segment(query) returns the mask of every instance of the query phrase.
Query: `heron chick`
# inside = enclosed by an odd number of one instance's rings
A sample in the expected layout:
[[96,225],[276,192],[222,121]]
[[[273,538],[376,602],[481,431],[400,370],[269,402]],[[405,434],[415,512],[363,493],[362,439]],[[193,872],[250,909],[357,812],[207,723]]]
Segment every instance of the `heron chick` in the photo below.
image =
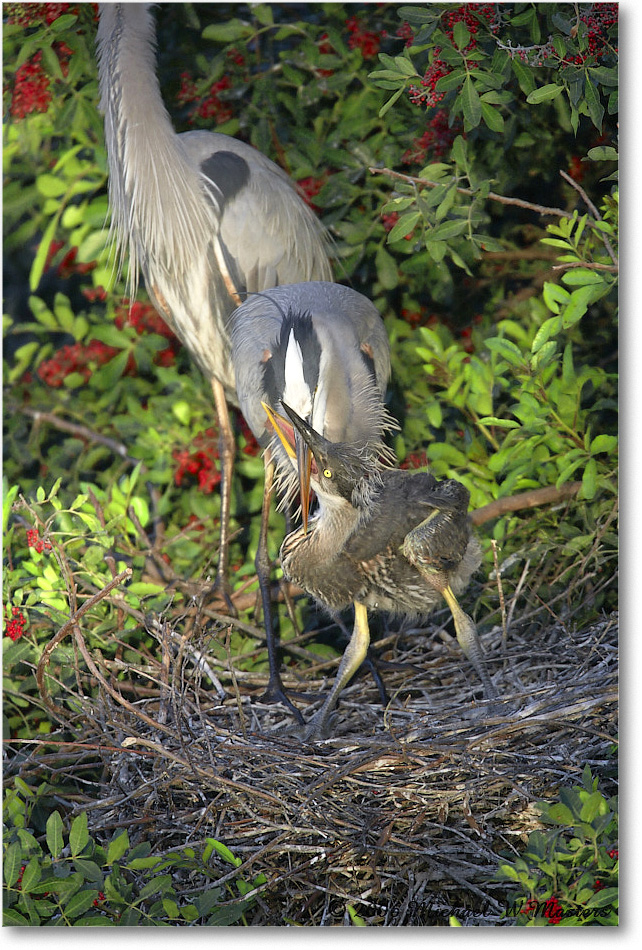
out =
[[[456,596],[463,591],[481,560],[480,545],[471,530],[468,514],[469,493],[465,487],[453,479],[438,481],[430,473],[412,473],[373,464],[372,457],[364,444],[334,444],[315,431],[286,404],[282,407],[312,452],[311,482],[320,506],[307,531],[302,527],[288,535],[281,546],[281,562],[285,576],[314,596],[324,606],[335,612],[354,604],[355,622],[352,637],[343,655],[333,687],[320,711],[310,720],[305,733],[306,740],[321,737],[341,691],[363,661],[369,644],[368,609],[382,610],[394,615],[417,618],[427,615],[444,599],[451,611],[459,645],[476,670],[490,699],[498,695],[485,669],[481,647],[474,622],[460,607]],[[285,429],[279,433],[284,442],[289,440]]]

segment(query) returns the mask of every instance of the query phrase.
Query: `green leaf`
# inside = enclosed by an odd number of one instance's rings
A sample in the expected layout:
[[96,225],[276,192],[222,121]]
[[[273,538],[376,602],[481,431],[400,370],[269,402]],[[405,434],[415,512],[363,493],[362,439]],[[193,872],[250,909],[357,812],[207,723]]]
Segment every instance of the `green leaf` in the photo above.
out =
[[521,428],[521,424],[512,420],[499,418],[494,416],[486,416],[479,419],[479,422],[484,425],[490,425],[500,427],[500,428],[511,429]]
[[605,284],[604,280],[602,276],[594,271],[587,268],[577,267],[566,272],[562,275],[562,279],[567,285],[574,286],[593,284]]
[[206,838],[207,842],[222,858],[233,866],[238,868],[242,863],[242,859],[236,858],[227,846],[215,839],[211,838]]
[[84,880],[89,881],[100,886],[102,890],[103,876],[101,868],[93,861],[78,857],[73,862],[74,867]]
[[[125,853],[129,847],[129,840],[127,831],[125,830],[120,833],[109,843],[106,858],[106,864],[110,866],[116,863]],[[149,585],[155,588],[158,585]]]
[[482,105],[477,90],[473,81],[469,75],[465,81],[461,93],[463,106],[464,116],[470,127],[474,128],[479,124],[482,114]]
[[469,44],[471,37],[470,33],[462,20],[455,21],[453,32],[453,39],[458,49],[462,50]]
[[22,850],[19,842],[13,842],[7,848],[4,856],[3,867],[3,873],[6,884],[11,887],[15,884],[19,876],[20,870],[22,863]]
[[8,908],[3,910],[3,926],[29,926],[30,922],[14,908]]
[[169,874],[165,874],[153,878],[146,883],[141,890],[139,896],[142,899],[146,898],[157,893],[167,893],[167,891],[172,889],[172,876]]
[[29,285],[32,292],[35,292],[40,282],[48,255],[49,248],[54,238],[58,225],[59,216],[57,214],[49,223],[42,237],[30,272]]
[[70,847],[72,855],[75,856],[81,853],[89,841],[87,812],[85,810],[72,821],[69,838]]
[[521,90],[527,98],[535,88],[535,81],[531,70],[524,65],[516,55],[511,61],[512,68],[514,72]]
[[589,304],[594,297],[595,289],[593,286],[583,286],[572,292],[570,299],[561,314],[563,327],[568,328],[576,323],[586,314]]
[[550,341],[544,343],[538,351],[531,356],[531,367],[535,370],[541,369],[550,363],[557,351],[557,342],[548,340]]
[[542,346],[553,336],[557,335],[561,328],[562,322],[560,316],[554,316],[544,322],[538,331],[533,341],[531,348],[532,354],[537,353]]
[[451,219],[443,222],[434,227],[427,235],[427,239],[431,241],[446,241],[461,234],[468,229],[468,221],[464,219]]
[[585,97],[590,117],[596,128],[601,132],[604,118],[604,109],[600,101],[598,92],[592,82],[587,77],[585,85]]
[[547,84],[533,90],[527,97],[527,102],[530,104],[535,104],[557,98],[564,90],[564,86],[556,84]]
[[39,859],[34,856],[27,864],[23,873],[21,888],[24,893],[30,893],[40,881],[42,876],[42,870]]
[[404,55],[400,55],[393,58],[395,65],[401,74],[408,78],[413,77],[418,77],[418,75],[415,67],[408,57]]
[[233,18],[225,23],[208,24],[203,31],[202,35],[203,39],[223,43],[231,43],[251,35],[253,27],[237,18]]
[[73,895],[65,907],[65,914],[69,917],[74,918],[80,916],[92,906],[94,901],[98,898],[98,891],[94,889],[80,891]]
[[388,242],[393,243],[394,241],[402,239],[412,232],[421,219],[421,213],[417,211],[413,211],[402,214],[388,235]]
[[45,173],[38,176],[36,180],[36,186],[39,192],[45,197],[61,197],[66,191],[68,186],[66,182],[55,175],[49,173]]
[[457,166],[468,172],[468,160],[466,150],[466,143],[464,139],[461,135],[458,135],[453,143],[452,150],[452,156]]
[[591,500],[595,495],[597,488],[597,466],[595,458],[591,458],[587,463],[582,478],[582,487],[581,494],[584,499]]
[[571,296],[568,291],[556,284],[549,282],[545,282],[543,288],[542,296],[547,307],[556,314],[560,312],[560,304],[567,304]]
[[618,438],[615,436],[611,436],[602,434],[595,437],[592,441],[590,447],[591,454],[598,454],[602,452],[610,453],[616,451],[618,444]]
[[524,356],[518,346],[512,342],[503,338],[497,337],[490,337],[484,342],[487,348],[497,353],[513,365],[519,365],[524,363]]
[[49,851],[53,858],[57,858],[60,854],[63,848],[63,824],[62,819],[58,811],[55,811],[50,814],[46,824],[46,838]]
[[14,485],[3,491],[3,534],[7,532],[8,523],[12,507],[19,490],[19,485]]
[[272,9],[268,4],[258,4],[250,8],[252,13],[263,26],[272,26],[274,22],[274,17]]
[[617,150],[611,146],[597,146],[590,149],[587,154],[589,159],[593,161],[618,161],[619,157]]
[[222,889],[217,887],[209,887],[196,897],[195,902],[199,916],[206,917],[221,900],[223,896]]
[[377,250],[375,258],[375,263],[378,277],[383,287],[387,290],[392,290],[398,285],[399,281],[398,263],[387,251],[383,245],[380,245]]
[[606,806],[605,799],[599,791],[593,791],[586,799],[583,803],[580,814],[580,819],[584,822],[592,822],[594,818],[603,813],[603,810]]
[[404,91],[404,86],[400,86],[393,94],[384,104],[380,109],[378,114],[380,118],[384,116],[392,106],[400,97]]
[[594,908],[605,907],[611,905],[617,905],[619,898],[619,889],[616,887],[609,887],[601,889],[592,897],[587,901],[586,906],[590,908]]
[[481,111],[483,119],[488,128],[495,132],[501,133],[504,129],[504,118],[498,110],[483,100],[481,102]]

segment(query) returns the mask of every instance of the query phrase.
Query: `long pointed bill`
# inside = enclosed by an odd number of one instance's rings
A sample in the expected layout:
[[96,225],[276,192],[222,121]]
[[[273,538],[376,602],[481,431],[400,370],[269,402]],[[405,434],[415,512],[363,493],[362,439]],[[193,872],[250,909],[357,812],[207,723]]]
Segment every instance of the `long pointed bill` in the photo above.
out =
[[[299,488],[303,528],[307,533],[311,489],[310,485],[312,462],[312,454],[309,448],[297,427],[276,412],[264,402],[261,403],[277,435],[289,457],[295,462],[299,481]],[[285,407],[288,413],[293,412]]]

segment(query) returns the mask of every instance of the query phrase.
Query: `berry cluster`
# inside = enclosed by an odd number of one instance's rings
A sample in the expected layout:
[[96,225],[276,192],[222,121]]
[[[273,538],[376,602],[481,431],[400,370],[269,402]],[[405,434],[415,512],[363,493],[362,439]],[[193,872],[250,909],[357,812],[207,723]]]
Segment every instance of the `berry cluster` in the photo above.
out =
[[188,72],[182,72],[181,77],[181,87],[177,96],[177,101],[181,104],[197,103],[190,111],[190,125],[196,117],[204,120],[213,118],[218,125],[230,120],[233,116],[233,110],[229,102],[220,100],[219,93],[231,88],[232,84],[230,77],[225,75],[219,80],[211,84],[207,96],[200,96],[195,82]]
[[[461,52],[464,56],[477,47],[476,37],[481,19],[492,26],[496,13],[495,5],[486,3],[480,4],[471,3],[462,5],[444,13],[442,21],[443,31],[452,42],[456,22],[463,22],[471,36],[469,43]],[[453,66],[440,57],[442,51],[441,47],[435,46],[431,63],[420,82],[420,86],[410,85],[408,96],[413,104],[435,107],[443,100],[445,93],[436,91],[437,82],[452,71]],[[406,39],[406,46],[412,41],[408,35],[410,28],[404,23],[404,33],[397,32]]]
[[424,450],[421,451],[417,453],[411,452],[406,457],[400,464],[400,468],[406,470],[411,470],[428,467],[428,462],[426,454]]
[[[549,919],[552,924],[559,924],[563,916],[563,910],[555,896],[552,896],[544,902],[543,909],[543,916]],[[526,902],[524,906],[520,911],[521,914],[531,914],[536,915],[540,905],[538,900],[531,898]]]
[[362,22],[355,16],[351,16],[346,21],[345,25],[350,35],[348,41],[348,45],[350,49],[359,48],[364,59],[372,59],[378,54],[381,44],[381,39],[385,36],[385,32],[381,34],[376,33],[372,31],[363,29]]
[[45,73],[40,64],[43,52],[38,51],[33,57],[22,64],[16,72],[10,108],[10,113],[14,119],[22,119],[33,113],[45,113],[48,109],[52,99],[49,77]]
[[73,373],[79,373],[87,383],[95,368],[104,365],[120,352],[117,348],[105,344],[100,341],[93,339],[87,345],[79,342],[72,345],[66,345],[61,348],[48,360],[43,361],[36,371],[42,381],[53,388],[60,388],[63,384],[66,377]]
[[[234,112],[231,100],[221,98],[220,94],[232,89],[234,85],[233,78],[226,73],[218,80],[211,84],[206,95],[200,94],[195,80],[189,72],[185,71],[181,73],[181,86],[177,95],[177,102],[182,105],[194,104],[189,113],[189,121],[191,125],[195,119],[209,120],[214,119],[216,124],[222,124],[233,118]],[[235,49],[230,49],[227,54],[232,70],[246,82],[248,77],[245,56],[239,51]]]
[[28,547],[35,549],[37,553],[42,553],[45,551],[49,551],[53,548],[50,542],[41,538],[40,537],[39,532],[37,528],[29,528],[26,533]]
[[592,4],[590,8],[580,12],[579,19],[586,29],[587,50],[567,57],[562,62],[563,66],[577,65],[581,66],[589,60],[593,63],[598,63],[610,53],[617,54],[618,47],[610,44],[608,36],[609,29],[618,23],[618,3],[599,3]]
[[5,635],[15,642],[23,636],[26,623],[26,619],[20,609],[15,606],[11,608],[7,604],[5,607]]
[[454,140],[461,130],[461,122],[456,122],[449,128],[449,115],[444,109],[438,109],[428,123],[428,127],[421,137],[415,140],[402,157],[402,161],[406,164],[425,164],[427,159],[438,159],[447,154]]
[[[46,113],[52,100],[51,84],[49,76],[45,73],[41,65],[42,51],[38,51],[29,59],[24,62],[16,71],[10,106],[10,113],[14,119],[22,119],[33,113]],[[58,57],[63,75],[67,76],[69,69],[69,61],[73,51],[63,42],[55,42],[52,47]],[[55,6],[66,6],[63,4]]]
[[[333,47],[329,40],[327,33],[323,33],[317,42],[318,51],[322,55],[330,55],[335,52]],[[316,72],[323,77],[333,76],[334,70],[330,69],[317,69]]]
[[127,324],[133,326],[139,335],[146,333],[155,333],[165,338],[169,345],[164,349],[157,352],[153,358],[156,365],[167,367],[173,365],[181,344],[171,329],[151,304],[136,302],[131,307],[123,306],[118,308],[114,323],[120,330]]
[[61,16],[69,12],[77,12],[77,5],[71,11],[69,3],[11,3],[4,6],[5,15],[9,24],[15,24],[25,28],[41,25],[43,23],[50,25]]
[[311,176],[300,180],[296,183],[297,189],[310,207],[318,213],[321,209],[311,200],[316,197],[323,187],[328,179],[330,173],[326,172],[322,177],[316,178]]
[[194,450],[174,450],[173,457],[178,464],[174,474],[174,482],[179,488],[186,476],[196,476],[200,490],[206,494],[210,494],[220,482],[221,476],[216,464],[219,457],[217,446],[217,433],[213,428],[209,428],[204,432],[200,433],[193,439]]
[[[36,371],[42,381],[53,388],[60,388],[71,373],[79,373],[86,383],[95,369],[107,363],[122,351],[118,348],[106,344],[93,338],[86,344],[79,342],[61,347],[50,359],[42,362]],[[156,365],[168,367],[173,365],[181,343],[150,303],[135,303],[129,308],[126,304],[118,308],[114,323],[120,330],[127,324],[133,326],[139,335],[146,333],[155,333],[165,338],[169,342],[167,347],[155,353],[153,361]],[[106,294],[103,288],[92,288],[84,294],[91,300],[105,300]],[[123,375],[135,375],[137,366],[131,353]]]
[[414,40],[414,32],[409,22],[405,21],[396,31],[395,35],[405,41],[404,45],[408,47],[412,45]]
[[237,411],[237,420],[245,442],[242,453],[250,457],[255,457],[261,452],[260,447],[249,427],[245,419],[241,413]]

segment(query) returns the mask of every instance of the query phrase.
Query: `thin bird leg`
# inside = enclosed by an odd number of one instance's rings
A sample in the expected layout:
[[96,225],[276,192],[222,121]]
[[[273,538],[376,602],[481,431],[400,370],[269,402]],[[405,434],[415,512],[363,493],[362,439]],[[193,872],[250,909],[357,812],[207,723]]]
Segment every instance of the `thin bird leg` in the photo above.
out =
[[359,602],[355,602],[355,620],[352,636],[344,653],[332,688],[322,707],[310,720],[304,734],[304,741],[309,741],[316,738],[322,738],[328,717],[334,708],[342,690],[365,659],[370,641],[370,635],[366,607]]
[[269,666],[269,682],[262,701],[272,703],[281,702],[291,710],[300,724],[304,723],[303,716],[286,695],[280,675],[278,650],[273,620],[270,587],[270,562],[267,545],[268,527],[275,470],[275,464],[268,450],[265,451],[265,473],[260,532],[255,564],[261,596],[266,634]]
[[490,699],[498,699],[498,694],[485,668],[482,650],[475,624],[470,616],[461,609],[451,588],[448,584],[440,591],[451,611],[455,626],[457,639],[464,653],[475,669],[481,680],[487,695]]
[[231,599],[229,581],[229,547],[231,495],[235,456],[235,439],[231,425],[227,402],[223,385],[215,378],[211,382],[219,429],[219,454],[221,462],[220,544],[215,589],[224,599],[232,615],[236,617],[236,610]]

